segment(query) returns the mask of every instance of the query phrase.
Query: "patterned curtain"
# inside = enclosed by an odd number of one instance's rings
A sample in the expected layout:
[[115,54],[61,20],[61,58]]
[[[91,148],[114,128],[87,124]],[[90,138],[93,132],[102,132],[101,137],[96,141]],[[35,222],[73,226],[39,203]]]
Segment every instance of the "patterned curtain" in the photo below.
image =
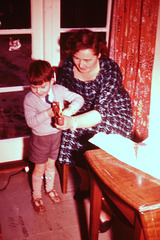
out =
[[123,82],[124,86],[129,93],[131,98],[133,108],[134,130],[134,140],[138,142],[142,141],[148,137],[149,120],[150,102],[151,85],[152,77],[152,70],[154,58],[157,23],[159,0],[114,0],[113,11],[113,15],[111,31],[110,50],[109,54],[110,58],[115,60],[120,67],[123,77]]

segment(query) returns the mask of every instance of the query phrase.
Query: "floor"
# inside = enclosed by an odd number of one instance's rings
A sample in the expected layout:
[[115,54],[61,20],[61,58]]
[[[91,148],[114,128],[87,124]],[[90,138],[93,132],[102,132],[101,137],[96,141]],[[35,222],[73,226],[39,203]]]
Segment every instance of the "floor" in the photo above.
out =
[[[1,169],[0,174],[0,212],[1,240],[45,240],[43,239],[52,240],[88,240],[89,212],[89,199],[83,200],[85,201],[79,204],[72,198],[79,183],[79,178],[75,170],[71,168],[70,170],[67,194],[62,194],[58,170],[57,173],[55,183],[55,187],[61,198],[61,202],[57,204],[53,204],[43,191],[44,202],[47,210],[44,214],[38,214],[33,208],[31,202],[31,192],[30,183],[31,171],[28,173],[22,171],[23,166],[10,169]],[[98,240],[128,240],[132,239],[133,230],[118,219],[114,218],[113,225],[111,229],[104,233],[99,233],[99,237]],[[16,175],[11,176],[12,174]]]

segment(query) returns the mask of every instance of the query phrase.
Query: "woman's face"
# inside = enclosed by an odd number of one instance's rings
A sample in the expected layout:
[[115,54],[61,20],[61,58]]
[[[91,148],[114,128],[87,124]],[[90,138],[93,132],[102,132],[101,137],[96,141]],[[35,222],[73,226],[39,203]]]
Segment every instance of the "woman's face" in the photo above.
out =
[[81,50],[80,50],[73,55],[73,61],[78,71],[82,73],[88,73],[95,69],[95,66],[96,68],[99,60],[100,55],[99,53],[99,56],[95,55],[93,50],[91,49],[83,49]]

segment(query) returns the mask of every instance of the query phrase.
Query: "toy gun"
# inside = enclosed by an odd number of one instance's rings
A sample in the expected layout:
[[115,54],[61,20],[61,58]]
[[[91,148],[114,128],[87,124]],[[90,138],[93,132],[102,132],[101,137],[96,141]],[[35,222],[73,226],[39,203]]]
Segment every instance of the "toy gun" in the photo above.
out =
[[60,103],[58,102],[52,102],[52,109],[54,113],[55,123],[61,126],[64,125],[64,117],[62,115],[62,109],[60,107]]

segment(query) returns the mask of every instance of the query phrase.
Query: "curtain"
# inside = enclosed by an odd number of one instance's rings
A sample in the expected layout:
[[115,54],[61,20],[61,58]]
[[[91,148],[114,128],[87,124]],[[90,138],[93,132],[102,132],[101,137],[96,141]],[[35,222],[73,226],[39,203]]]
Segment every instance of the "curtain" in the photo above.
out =
[[130,95],[133,109],[134,135],[133,141],[134,140],[138,142],[142,141],[148,137],[149,120],[150,100],[152,73],[153,64],[154,58],[155,46],[158,12],[159,0],[114,0],[113,7],[113,15],[111,29],[111,33],[109,53],[109,57],[117,62],[122,72],[123,78],[123,85]]

